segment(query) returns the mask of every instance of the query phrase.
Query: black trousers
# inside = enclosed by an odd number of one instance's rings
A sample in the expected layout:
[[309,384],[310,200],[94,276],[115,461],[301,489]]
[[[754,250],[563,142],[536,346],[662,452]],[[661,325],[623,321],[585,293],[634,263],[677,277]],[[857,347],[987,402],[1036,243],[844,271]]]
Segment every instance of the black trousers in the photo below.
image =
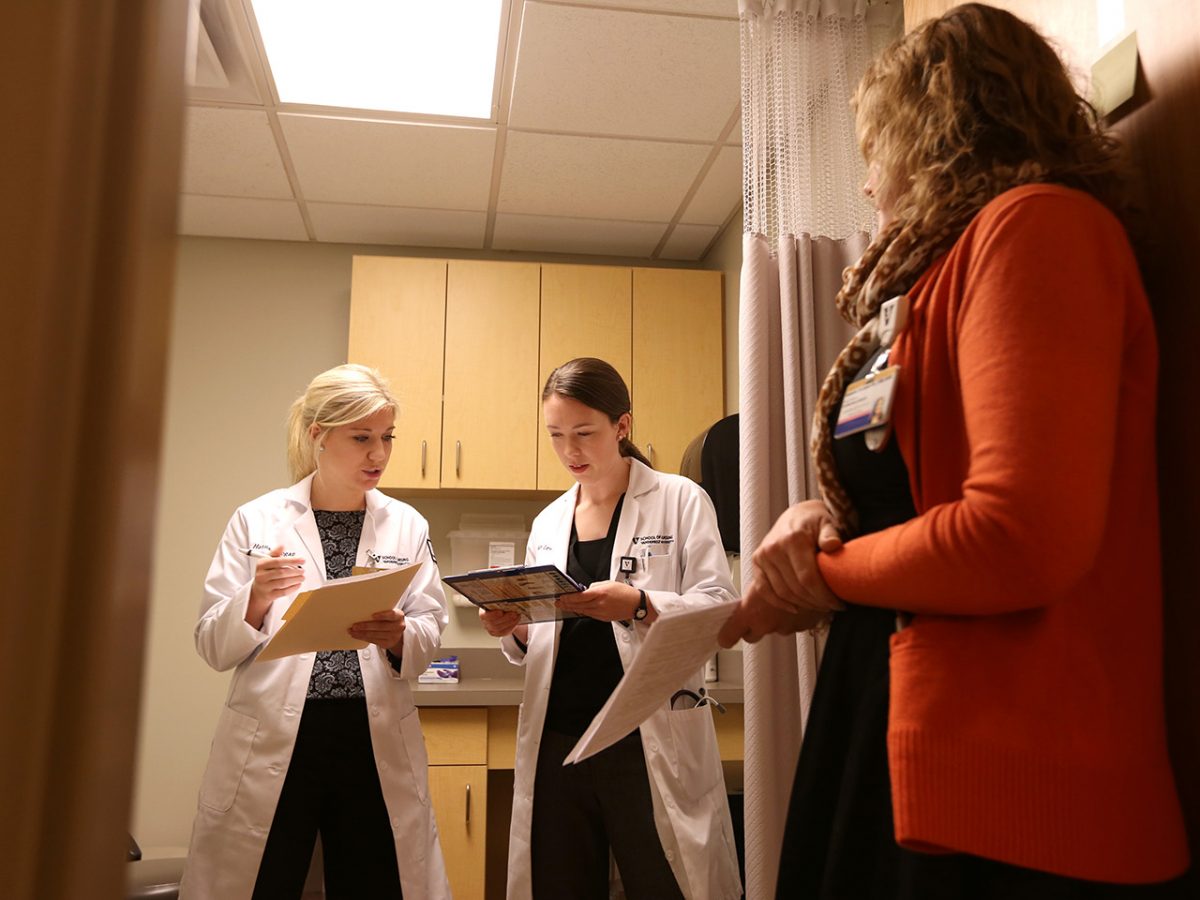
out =
[[546,730],[541,740],[535,780],[531,838],[532,893],[535,900],[608,900],[610,850],[615,859],[628,900],[683,900],[655,827],[650,784],[639,732],[634,733],[588,760],[565,767],[562,763],[578,739]]
[[364,698],[310,700],[305,704],[293,753],[261,861],[253,896],[257,900],[286,900],[301,897],[318,833],[321,837],[326,893],[330,900],[402,897],[392,829],[377,774]]

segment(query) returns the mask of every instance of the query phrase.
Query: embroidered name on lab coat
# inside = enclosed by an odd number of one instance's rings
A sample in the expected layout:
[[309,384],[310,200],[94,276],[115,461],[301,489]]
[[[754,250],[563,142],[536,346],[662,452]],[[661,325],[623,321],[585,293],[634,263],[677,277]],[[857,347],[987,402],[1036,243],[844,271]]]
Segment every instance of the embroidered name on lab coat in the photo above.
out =
[[675,536],[667,534],[651,534],[653,535],[634,536],[632,539],[633,546],[645,548],[651,552],[662,553],[668,552],[675,541]]
[[410,560],[408,557],[403,557],[387,554],[377,554],[373,551],[367,550],[367,559],[372,566],[404,566],[409,564]]

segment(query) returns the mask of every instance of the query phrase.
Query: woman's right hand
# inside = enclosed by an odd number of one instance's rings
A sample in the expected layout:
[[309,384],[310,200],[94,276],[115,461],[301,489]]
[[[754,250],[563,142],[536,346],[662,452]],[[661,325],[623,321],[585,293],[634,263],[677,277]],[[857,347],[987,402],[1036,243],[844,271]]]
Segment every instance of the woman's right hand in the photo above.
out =
[[490,610],[479,609],[479,616],[486,631],[493,637],[501,638],[513,634],[523,643],[527,643],[527,627],[520,624],[520,614],[514,611]]
[[778,518],[752,555],[752,561],[762,583],[756,586],[768,602],[790,612],[830,605],[831,594],[815,565],[815,552],[834,552],[841,548],[842,542],[830,513],[821,500],[810,500],[793,505]]
[[303,583],[305,559],[295,556],[284,557],[284,547],[280,545],[270,550],[270,557],[257,560],[256,567],[245,618],[248,624],[260,630],[266,613],[275,599],[293,592]]

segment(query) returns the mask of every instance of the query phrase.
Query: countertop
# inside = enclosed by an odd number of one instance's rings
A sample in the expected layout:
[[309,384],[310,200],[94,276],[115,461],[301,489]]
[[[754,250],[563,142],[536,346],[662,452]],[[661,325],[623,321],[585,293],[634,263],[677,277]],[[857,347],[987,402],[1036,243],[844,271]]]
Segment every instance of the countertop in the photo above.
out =
[[[426,684],[416,683],[412,685],[414,701],[417,706],[516,706],[522,702],[524,669],[508,662],[498,648],[473,648],[457,650],[444,647],[439,653],[439,657],[458,655],[462,674],[460,681],[454,684]],[[742,657],[741,651],[720,651],[718,655],[718,669],[722,679],[704,686],[714,699],[726,704],[743,704]]]

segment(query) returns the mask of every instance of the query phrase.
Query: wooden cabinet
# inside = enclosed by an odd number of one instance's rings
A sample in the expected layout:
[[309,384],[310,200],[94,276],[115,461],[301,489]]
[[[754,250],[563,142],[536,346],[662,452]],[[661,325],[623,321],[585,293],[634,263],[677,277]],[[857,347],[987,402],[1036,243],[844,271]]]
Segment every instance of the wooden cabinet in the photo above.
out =
[[483,708],[423,708],[420,713],[429,761],[429,790],[452,892],[456,900],[483,900],[485,888],[488,798],[487,783],[487,710]]
[[[630,269],[615,267],[558,265],[543,265],[542,269],[539,374],[538,397],[551,371],[568,360],[585,356],[601,358],[611,363],[629,385],[632,376],[631,343],[632,290]],[[565,490],[573,484],[573,479],[560,463],[547,435],[539,401],[537,435],[537,485],[540,490]]]
[[348,360],[377,368],[389,378],[400,405],[391,459],[382,479],[381,488],[437,488],[440,484],[444,331],[445,327],[447,262],[442,260],[357,256],[353,259]]
[[487,765],[465,766],[430,766],[429,770],[429,789],[437,820],[439,835],[453,896],[457,900],[483,900],[485,893],[486,867]]
[[[419,713],[429,758],[430,792],[454,900],[482,900],[490,883],[492,897],[502,897],[505,881],[518,719],[518,706],[492,706],[488,707],[421,707]],[[744,758],[743,705],[730,703],[724,716],[713,711],[718,745],[730,789],[737,789],[741,782],[741,762]]]
[[723,385],[723,332],[721,272],[638,268],[632,274],[633,439],[658,471],[678,472],[684,450],[693,438],[724,416]]
[[539,394],[551,369],[574,357],[595,355],[612,363],[630,386],[634,410],[633,439],[661,471],[677,472],[685,445],[723,415],[722,273],[709,271],[358,256],[353,263],[348,360],[377,367],[390,379],[400,404],[393,455],[380,486],[397,490],[453,488],[489,491],[561,491],[572,485],[545,434]]
[[445,343],[445,373],[441,483],[442,487],[527,490],[536,489],[536,438],[539,390],[537,367],[539,336],[539,264],[450,261],[448,265]]

